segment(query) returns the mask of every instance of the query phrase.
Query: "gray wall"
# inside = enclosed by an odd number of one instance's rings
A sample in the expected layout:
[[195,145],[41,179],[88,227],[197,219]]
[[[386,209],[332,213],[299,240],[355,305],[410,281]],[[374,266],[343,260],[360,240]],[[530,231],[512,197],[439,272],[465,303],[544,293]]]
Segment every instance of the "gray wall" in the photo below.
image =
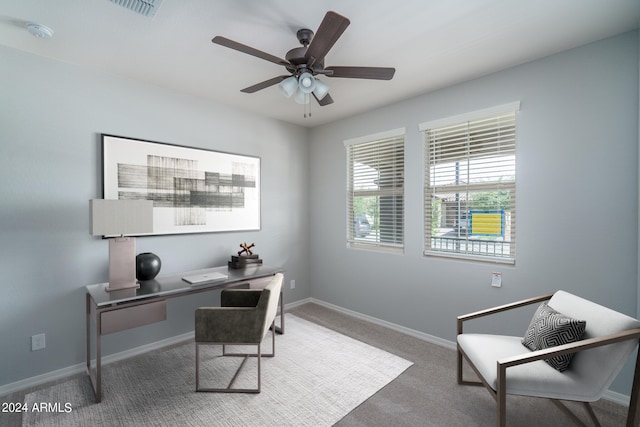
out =
[[[455,315],[549,292],[561,288],[633,316],[637,314],[638,288],[638,33],[632,32],[421,96],[311,130],[311,223],[316,231],[311,248],[310,272],[312,297],[451,341],[455,341]],[[513,266],[423,256],[423,137],[418,131],[418,123],[512,102],[521,101],[517,132],[517,261]],[[346,248],[346,161],[343,140],[406,126],[405,153],[405,254],[393,255]],[[530,319],[529,312],[518,317],[502,318],[476,326],[518,335],[523,334]],[[618,379],[613,389],[629,395],[631,370],[627,369]],[[497,289],[489,287],[493,270],[503,272],[503,288]]]
[[[101,196],[99,132],[258,156],[262,158],[262,231],[138,238],[138,251],[154,251],[163,258],[163,272],[174,272],[224,263],[240,241],[255,241],[264,260],[287,268],[287,280],[296,279],[296,290],[287,289],[286,302],[312,297],[451,341],[455,339],[456,314],[563,288],[631,315],[638,314],[638,152],[639,36],[634,32],[599,42],[308,131],[304,129],[121,78],[0,47],[0,302],[0,386],[84,361],[84,285],[107,280],[107,243],[88,234],[88,199]],[[423,142],[417,123],[515,101],[521,101],[518,126],[518,252],[515,267],[422,256],[423,244]],[[346,249],[346,161],[343,140],[406,126],[406,232],[403,256]],[[104,342],[104,354],[110,354],[191,331],[193,308],[203,303],[199,298],[170,300],[168,321],[109,336]],[[520,335],[529,320],[528,315],[475,325]],[[31,353],[30,335],[46,332],[47,349]],[[492,271],[503,272],[503,287],[495,290],[489,286]],[[628,395],[630,379],[619,379],[613,389]],[[630,376],[628,367],[620,377]]]
[[[0,47],[0,311],[0,386],[83,362],[85,349],[84,314],[84,285],[108,281],[108,243],[88,234],[88,199],[101,197],[101,169],[100,132],[262,157],[262,231],[147,237],[137,239],[137,252],[152,251],[162,257],[164,274],[224,264],[241,242],[256,242],[258,252],[266,263],[283,266],[288,279],[296,279],[296,289],[286,291],[285,301],[295,301],[310,296],[308,276],[308,129],[248,114],[202,100],[75,66]],[[168,321],[105,337],[104,356],[193,330],[193,309],[206,302],[217,303],[218,294],[209,295],[207,301],[200,296],[169,300]],[[46,350],[30,352],[30,335],[46,332]]]

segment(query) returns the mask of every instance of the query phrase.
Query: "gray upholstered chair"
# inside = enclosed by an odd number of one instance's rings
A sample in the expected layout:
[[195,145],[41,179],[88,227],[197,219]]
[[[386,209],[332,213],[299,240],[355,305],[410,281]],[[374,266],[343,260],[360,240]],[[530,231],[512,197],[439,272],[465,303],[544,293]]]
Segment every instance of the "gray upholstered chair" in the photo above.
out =
[[[589,403],[599,400],[623,367],[640,340],[640,321],[566,292],[558,292],[464,315],[457,318],[458,333],[457,338],[457,380],[459,384],[482,384],[491,392],[497,403],[497,426],[506,426],[506,394],[549,398],[576,423],[584,425],[560,400],[583,402],[594,425],[600,425]],[[463,333],[463,323],[470,320],[545,301],[551,309],[540,306],[526,333],[519,337],[470,333]],[[639,408],[640,390],[640,357],[636,356],[634,376],[626,425],[638,427],[640,420]],[[565,325],[572,325],[576,319],[585,321],[584,335],[570,343],[560,344],[568,340],[555,333]],[[530,333],[539,335],[535,339],[547,340],[548,344],[533,351],[523,345]],[[463,379],[463,357],[478,375],[480,381],[468,381]],[[553,367],[554,362],[562,359],[569,363],[568,367]],[[570,330],[566,335],[573,335]]]
[[[259,393],[261,388],[261,357],[273,357],[275,353],[275,328],[274,321],[276,316],[283,278],[282,274],[278,273],[273,278],[263,289],[229,289],[221,291],[221,307],[202,307],[195,310],[196,376],[196,391],[209,392],[234,392]],[[221,345],[223,350],[223,356],[241,356],[245,358],[230,383],[226,388],[208,388],[200,387],[200,345]],[[247,359],[254,355],[257,359],[257,388],[231,388]],[[257,353],[246,354],[226,353],[226,345],[257,345]],[[272,332],[272,353],[262,355],[261,344],[270,328]]]

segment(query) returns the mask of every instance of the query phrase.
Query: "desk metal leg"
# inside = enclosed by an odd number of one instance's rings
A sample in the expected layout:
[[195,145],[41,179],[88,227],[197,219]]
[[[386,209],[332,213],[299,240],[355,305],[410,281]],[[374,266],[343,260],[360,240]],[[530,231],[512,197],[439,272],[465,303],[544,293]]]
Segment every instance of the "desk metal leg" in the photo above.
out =
[[[101,328],[100,321],[100,317],[96,310],[92,310],[91,302],[89,293],[86,297],[86,338],[87,342],[86,346],[87,358],[87,373],[96,398],[96,403],[101,402],[101,337],[100,332]],[[95,316],[94,320],[96,331],[95,335],[96,339],[96,360],[95,379],[91,365],[91,323],[92,311]]]
[[91,357],[90,346],[91,342],[90,329],[90,314],[91,310],[90,303],[90,297],[88,293],[86,295],[86,365],[87,373],[91,374],[90,373],[91,369]]

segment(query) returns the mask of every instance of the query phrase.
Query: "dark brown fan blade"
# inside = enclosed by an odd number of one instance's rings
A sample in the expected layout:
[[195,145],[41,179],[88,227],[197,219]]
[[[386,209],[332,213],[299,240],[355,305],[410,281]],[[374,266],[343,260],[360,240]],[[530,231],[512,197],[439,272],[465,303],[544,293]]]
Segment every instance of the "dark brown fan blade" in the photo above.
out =
[[328,93],[321,99],[323,100],[318,100],[314,93],[313,95],[314,97],[320,106],[325,106],[333,103],[334,102],[330,95]]
[[242,88],[241,92],[248,93],[254,93],[258,91],[279,83],[283,80],[289,77],[287,74],[282,76],[278,76],[254,85],[243,89]]
[[330,10],[325,16],[314,36],[305,54],[305,58],[308,62],[312,57],[316,60],[322,60],[331,48],[346,29],[350,23],[349,19]]
[[389,80],[393,78],[395,72],[395,68],[379,67],[365,67],[343,66],[337,66],[333,67],[326,67],[325,70],[333,72],[325,75],[329,77],[369,79],[385,80]]
[[212,42],[256,57],[272,62],[276,64],[286,66],[292,65],[286,60],[267,53],[245,45],[226,38],[221,36],[217,36],[212,39]]

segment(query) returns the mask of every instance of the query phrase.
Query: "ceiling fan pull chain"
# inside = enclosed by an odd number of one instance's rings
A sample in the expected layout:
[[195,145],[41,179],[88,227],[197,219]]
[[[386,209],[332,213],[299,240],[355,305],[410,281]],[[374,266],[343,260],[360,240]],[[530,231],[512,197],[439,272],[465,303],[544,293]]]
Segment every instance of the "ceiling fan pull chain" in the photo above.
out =
[[[304,118],[310,118],[311,116],[311,104],[310,102],[306,102],[304,105]],[[304,96],[309,96],[308,94]]]

